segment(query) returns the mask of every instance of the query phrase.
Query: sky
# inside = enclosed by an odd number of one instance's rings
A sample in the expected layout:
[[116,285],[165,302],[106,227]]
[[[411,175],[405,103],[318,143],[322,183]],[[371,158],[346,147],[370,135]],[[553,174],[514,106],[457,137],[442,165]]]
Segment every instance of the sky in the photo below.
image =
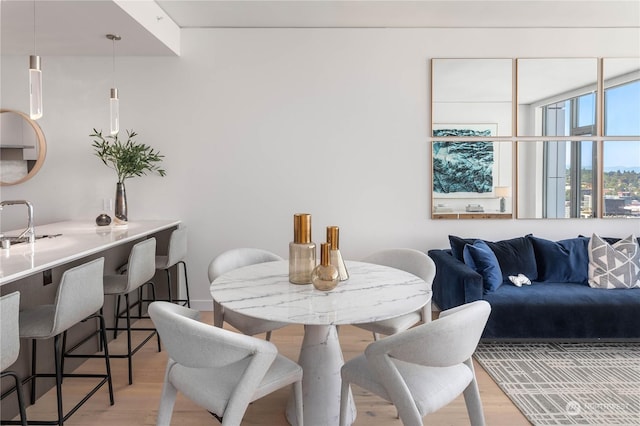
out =
[[[617,135],[640,136],[640,80],[635,82],[608,89],[605,95],[605,135],[615,136]],[[604,141],[604,167],[606,172],[615,167],[625,168],[632,167],[640,168],[640,141]]]

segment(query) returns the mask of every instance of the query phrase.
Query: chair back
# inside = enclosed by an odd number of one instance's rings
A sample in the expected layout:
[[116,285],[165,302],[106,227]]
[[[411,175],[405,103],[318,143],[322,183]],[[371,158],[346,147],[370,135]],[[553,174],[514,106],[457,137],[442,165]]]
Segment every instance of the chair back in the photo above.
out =
[[378,251],[372,254],[362,260],[365,262],[391,267],[405,271],[417,276],[423,280],[431,287],[436,272],[436,268],[434,262],[427,254],[417,250],[408,248],[395,248]]
[[238,248],[223,252],[211,261],[208,270],[208,276],[211,283],[214,280],[219,276],[229,271],[242,267],[255,264],[283,260],[280,256],[266,250],[254,248]]
[[387,355],[392,358],[425,366],[440,367],[447,367],[462,363],[470,359],[477,346],[489,316],[491,309],[489,303],[484,300],[480,300],[454,308],[449,311],[442,312],[439,319],[372,343],[366,348],[365,353],[368,359]]
[[163,301],[157,301],[150,304],[149,309],[149,314],[158,332],[170,358],[180,365],[192,368],[216,368],[231,364],[249,357],[255,357],[259,358],[265,373],[277,355],[277,348],[271,343],[266,341],[202,323],[197,320],[197,312],[189,308]]
[[138,243],[133,246],[129,256],[127,274],[128,278],[127,287],[124,293],[128,293],[134,290],[153,279],[156,270],[155,265],[156,238],[149,238]]
[[167,257],[167,267],[171,267],[179,262],[184,260],[186,256],[187,252],[187,230],[186,226],[180,226],[171,233],[169,241]]
[[17,360],[20,351],[19,328],[19,309],[20,293],[17,291],[0,297],[0,338],[1,342],[0,349],[0,371],[3,371],[11,365]]
[[103,305],[104,300],[103,287],[104,258],[99,258],[65,271],[58,286],[55,303],[55,313],[51,335],[57,335],[83,320],[87,317],[96,313]]

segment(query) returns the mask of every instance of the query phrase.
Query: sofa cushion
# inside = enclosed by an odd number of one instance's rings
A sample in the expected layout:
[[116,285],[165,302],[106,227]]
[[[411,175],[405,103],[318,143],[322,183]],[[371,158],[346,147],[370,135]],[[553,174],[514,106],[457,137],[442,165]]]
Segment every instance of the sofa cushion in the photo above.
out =
[[[536,280],[538,275],[536,262],[532,244],[530,240],[524,237],[516,238],[494,242],[482,240],[489,246],[496,256],[503,276],[503,282],[509,282],[509,276],[522,274],[531,280]],[[449,238],[451,246],[452,254],[460,260],[464,261],[463,255],[464,247],[465,244],[472,244],[478,239],[465,239],[450,235]]]
[[584,237],[561,240],[556,242],[528,235],[527,238],[531,241],[534,250],[537,267],[538,276],[537,281],[544,282],[566,282],[588,284],[588,266],[589,262],[588,249],[589,239]]
[[448,236],[452,255],[457,259],[464,262],[463,253],[465,245],[472,244],[477,240],[473,238],[469,239],[469,238],[466,239],[451,235]]
[[483,297],[491,304],[492,310],[482,338],[519,339],[547,339],[551,338],[570,339],[597,339],[640,338],[640,316],[637,311],[640,304],[640,289],[620,289],[614,290],[596,289],[577,283],[555,282],[533,282],[531,286],[517,287],[503,284],[498,290]]
[[463,252],[464,263],[483,276],[483,293],[486,294],[495,291],[503,282],[501,270],[497,259],[494,253],[483,240],[478,240],[474,243],[465,245]]
[[[609,237],[603,236],[601,238],[610,244],[614,244],[622,239],[618,237]],[[637,242],[640,247],[640,237],[639,235],[636,239]],[[589,238],[582,235],[578,235],[580,236],[578,237]]]
[[640,287],[640,248],[636,242],[635,236],[631,235],[624,239],[619,241],[612,245],[594,233],[589,243],[589,286],[596,288],[605,288],[607,289]]

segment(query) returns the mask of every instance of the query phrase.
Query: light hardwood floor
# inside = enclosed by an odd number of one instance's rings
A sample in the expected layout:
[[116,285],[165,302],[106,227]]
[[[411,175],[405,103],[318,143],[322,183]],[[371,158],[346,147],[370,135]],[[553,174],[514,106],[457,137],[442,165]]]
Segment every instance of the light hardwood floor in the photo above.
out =
[[[167,356],[165,351],[158,353],[154,339],[145,345],[134,357],[134,385],[128,385],[126,359],[111,359],[115,396],[115,405],[110,407],[106,385],[64,424],[68,425],[95,426],[109,425],[128,426],[155,425],[157,409]],[[486,373],[476,363],[476,369],[487,425],[504,426],[530,425],[529,423]],[[395,418],[395,407],[354,385],[353,390],[357,411],[356,426],[390,426],[401,425],[401,421]],[[283,389],[255,402],[249,406],[242,425],[287,425],[284,415],[284,409],[288,395],[288,389]],[[179,395],[173,414],[172,425],[188,426],[193,425],[219,425],[217,421],[207,412]],[[372,334],[352,326],[341,326],[339,335],[346,361],[361,353],[372,340]],[[459,397],[454,402],[435,413],[424,418],[424,425],[469,425],[463,398]],[[272,341],[283,355],[296,361],[303,334],[303,327],[292,325],[273,332]],[[29,419],[52,419],[55,415],[55,391],[50,391],[26,409]],[[64,403],[70,406],[81,399],[85,388],[89,386],[91,379],[71,379],[63,382]],[[103,360],[93,359],[84,363],[78,371],[95,372],[105,371]],[[108,346],[112,353],[118,353],[123,347],[122,335]],[[204,312],[201,317],[204,322],[212,324],[212,312]]]

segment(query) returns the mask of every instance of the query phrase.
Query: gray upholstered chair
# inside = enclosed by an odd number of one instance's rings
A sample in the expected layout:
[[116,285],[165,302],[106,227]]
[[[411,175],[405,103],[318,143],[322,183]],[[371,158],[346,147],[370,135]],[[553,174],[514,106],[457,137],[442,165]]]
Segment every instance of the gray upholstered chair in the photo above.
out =
[[484,416],[471,356],[476,348],[485,326],[491,310],[488,302],[480,300],[442,312],[437,320],[413,328],[371,343],[366,349],[365,353],[345,363],[341,370],[342,379],[340,425],[345,426],[347,415],[350,384],[355,384],[391,402],[396,406],[400,418],[405,426],[421,426],[423,417],[447,405],[463,393],[472,426],[485,425]]
[[[155,274],[155,256],[156,242],[155,238],[149,238],[133,245],[127,264],[127,271],[123,274],[112,274],[104,276],[104,295],[116,295],[115,326],[107,329],[114,331],[114,337],[117,336],[117,332],[122,330],[127,332],[127,352],[123,354],[112,354],[111,358],[128,358],[128,372],[129,384],[133,384],[132,359],[133,355],[157,333],[154,327],[132,327],[131,319],[145,318],[140,315],[132,316],[130,310],[136,306],[140,307],[143,301],[140,297],[135,302],[131,303],[129,295],[144,285],[150,285],[152,297],[150,301],[155,301],[155,288],[152,280]],[[132,344],[132,335],[134,331],[150,332],[134,348]],[[119,326],[119,319],[125,319],[127,325],[123,328]],[[123,295],[125,300],[125,306],[123,310],[120,309],[120,302]],[[161,351],[160,339],[158,335],[157,340],[158,351]]]
[[[237,248],[222,253],[212,260],[208,268],[208,276],[211,283],[219,276],[229,271],[242,267],[260,263],[275,261],[282,261],[283,259],[279,256],[266,250],[253,248]],[[266,341],[270,340],[272,330],[278,329],[287,325],[287,323],[272,321],[259,320],[236,312],[226,310],[214,299],[214,325],[218,327],[222,327],[225,321],[241,332],[251,336],[266,332]]]
[[[7,295],[0,297],[0,340],[2,344],[0,346],[0,377],[11,376],[15,382],[15,388],[17,395],[20,418],[20,423],[27,426],[27,421],[20,377],[13,371],[4,371],[13,364],[18,359],[20,349],[19,330],[19,309],[20,293],[16,291]],[[0,423],[5,424],[3,420]]]
[[[181,226],[171,232],[166,255],[157,255],[155,258],[156,270],[165,270],[168,284],[168,298],[169,302],[182,304],[190,307],[190,299],[186,264],[185,260],[187,252],[187,227]],[[179,274],[179,265],[182,265],[185,281],[186,299],[174,299],[172,294],[170,269],[175,266]]]
[[198,312],[182,306],[162,301],[150,304],[149,313],[163,341],[169,357],[164,380],[157,421],[158,426],[170,426],[174,404],[178,391],[197,404],[212,413],[224,425],[240,425],[249,403],[288,385],[293,385],[297,419],[303,419],[302,396],[302,368],[296,363],[278,354],[277,348],[270,342],[209,325],[198,321]]
[[[108,382],[110,405],[114,404],[112,383],[104,319],[99,312],[103,305],[103,278],[104,258],[99,258],[65,271],[59,284],[54,304],[40,305],[27,308],[20,312],[20,338],[32,339],[32,367],[31,376],[24,381],[31,381],[31,403],[35,404],[36,390],[36,379],[43,377],[55,377],[56,381],[57,407],[57,420],[52,422],[61,425],[104,384]],[[99,335],[104,348],[102,356],[105,360],[106,374],[93,374],[63,373],[63,358],[65,354],[64,344],[60,343],[60,335],[75,325],[90,318],[98,318],[100,326]],[[94,378],[102,379],[76,406],[64,414],[62,396],[62,380],[69,377]],[[37,345],[38,340],[49,339],[54,337],[54,353],[55,373],[36,373]],[[38,424],[42,421],[33,421]]]
[[[431,287],[436,271],[435,264],[427,254],[414,249],[404,248],[397,248],[395,249],[387,249],[374,253],[362,260],[365,262],[387,266],[405,271],[415,275],[424,280],[428,285],[431,293]],[[370,323],[358,324],[354,325],[372,332],[376,341],[380,334],[387,335],[391,335],[410,328],[420,322],[427,323],[431,321],[431,298],[429,302],[420,310],[398,317]]]

